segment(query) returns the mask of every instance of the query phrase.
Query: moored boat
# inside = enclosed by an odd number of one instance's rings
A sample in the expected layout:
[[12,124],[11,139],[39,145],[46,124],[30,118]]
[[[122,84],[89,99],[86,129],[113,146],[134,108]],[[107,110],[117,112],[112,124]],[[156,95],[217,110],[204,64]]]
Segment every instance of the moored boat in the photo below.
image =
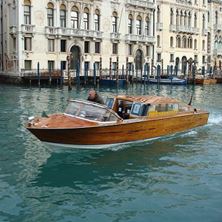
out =
[[208,112],[197,109],[189,105],[187,105],[175,99],[171,98],[155,96],[119,96],[108,98],[105,106],[87,101],[77,100],[70,100],[67,108],[64,113],[53,114],[45,117],[38,117],[34,118],[27,123],[27,129],[32,133],[40,140],[44,142],[68,146],[82,146],[82,148],[91,146],[95,148],[100,145],[104,145],[120,143],[124,143],[153,138],[185,131],[195,127],[201,126],[207,123],[209,114]]
[[168,84],[179,85],[183,85],[187,84],[187,80],[186,79],[182,79],[175,77],[171,77],[173,78],[165,78],[167,79],[161,78],[160,79],[152,78],[148,79],[148,82],[158,84],[158,83],[161,84]]

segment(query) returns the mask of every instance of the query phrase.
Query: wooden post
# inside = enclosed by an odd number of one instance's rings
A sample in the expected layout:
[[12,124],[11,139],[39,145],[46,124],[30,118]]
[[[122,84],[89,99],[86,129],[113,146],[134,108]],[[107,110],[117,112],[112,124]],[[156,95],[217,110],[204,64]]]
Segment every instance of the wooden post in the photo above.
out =
[[118,82],[119,78],[119,58],[117,55],[116,62],[116,82],[117,86],[118,84],[119,80]]
[[94,62],[93,70],[94,82],[94,86],[96,86],[96,63]]
[[110,65],[109,69],[110,81],[112,78],[112,58],[110,56]]
[[102,57],[100,57],[99,70],[99,79],[102,79]]
[[68,73],[67,72],[68,76],[68,89],[69,91],[72,90],[71,81],[70,69],[71,67],[71,60],[72,56],[71,53],[68,57],[67,55],[67,60],[68,66],[66,67],[68,67],[67,71]]
[[80,63],[81,62],[77,61],[76,74],[77,84],[79,87],[80,83]]
[[126,57],[126,83],[128,84],[129,79],[128,78],[128,57]]
[[37,65],[37,69],[38,83],[39,88],[40,86],[40,65],[38,61]]

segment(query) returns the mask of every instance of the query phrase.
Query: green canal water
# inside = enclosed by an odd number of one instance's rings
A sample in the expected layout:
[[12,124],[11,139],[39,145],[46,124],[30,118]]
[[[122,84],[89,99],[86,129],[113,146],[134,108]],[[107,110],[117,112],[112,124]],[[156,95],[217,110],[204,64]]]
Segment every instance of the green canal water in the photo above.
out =
[[86,98],[88,89],[74,89],[70,92],[65,88],[35,88],[0,85],[0,221],[31,222],[74,222],[92,221],[99,222],[111,221],[120,222],[125,221],[140,222],[144,221],[161,222],[172,222],[176,221],[185,222],[218,222],[222,221],[222,119],[222,85],[202,86],[162,86],[158,89],[155,85],[146,86],[136,85],[127,89],[98,89],[105,99],[108,95],[122,94],[139,95],[148,94],[163,95],[178,98],[188,102],[193,91],[193,105],[206,110],[210,112],[208,125],[184,133],[135,144],[110,147],[109,150],[66,150],[50,148],[46,146],[27,131],[24,126],[29,116],[41,115],[42,111],[49,113],[63,111],[67,104],[67,98]]

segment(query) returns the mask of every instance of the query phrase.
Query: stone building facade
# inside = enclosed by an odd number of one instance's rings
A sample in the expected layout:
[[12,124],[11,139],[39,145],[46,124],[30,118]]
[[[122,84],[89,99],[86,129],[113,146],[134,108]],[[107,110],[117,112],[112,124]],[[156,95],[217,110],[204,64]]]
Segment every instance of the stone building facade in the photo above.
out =
[[36,70],[39,63],[40,69],[60,69],[65,70],[67,67],[67,56],[71,56],[70,64],[72,69],[79,66],[80,70],[97,68],[102,62],[102,69],[116,68],[126,66],[126,60],[129,64],[129,68],[133,68],[141,69],[146,63],[150,63],[155,55],[155,12],[156,4],[150,0],[77,0],[2,0],[0,13],[1,19],[1,53],[0,71],[6,73],[15,73],[20,76],[25,70]]
[[162,58],[164,67],[171,66],[177,69],[179,73],[187,74],[189,71],[189,60],[192,64],[195,62],[198,68],[207,68],[207,49],[208,23],[207,19],[208,13],[208,4],[207,0],[165,0],[167,1],[158,0],[157,3],[156,15],[157,19],[157,27],[156,44],[157,62],[161,62]]
[[218,0],[127,0],[41,0],[37,1],[31,0],[0,0],[0,8],[0,42],[0,72],[19,75],[28,70],[36,70],[39,63],[40,69],[50,70],[54,69],[61,70],[67,69],[67,56],[71,56],[71,69],[78,67],[81,71],[94,68],[98,69],[101,65],[103,69],[120,69],[128,63],[128,68],[142,70],[145,64],[157,66],[158,64],[163,65],[163,69],[172,68],[185,75],[189,72],[189,64],[196,64],[198,68],[206,71],[212,69],[221,69],[222,59],[222,3]]

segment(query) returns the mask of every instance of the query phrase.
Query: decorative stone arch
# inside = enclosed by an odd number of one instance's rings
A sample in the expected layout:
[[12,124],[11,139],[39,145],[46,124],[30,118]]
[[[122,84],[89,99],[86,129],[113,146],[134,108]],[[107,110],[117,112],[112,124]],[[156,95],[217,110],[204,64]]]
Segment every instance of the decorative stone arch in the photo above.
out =
[[31,0],[24,0],[24,5],[29,6],[31,6],[32,3]]
[[137,48],[134,54],[135,69],[136,70],[141,70],[143,69],[144,57],[144,51],[143,53],[142,49],[138,48],[138,50]]
[[75,71],[78,63],[80,69],[81,69],[81,65],[83,60],[82,58],[83,46],[79,45],[81,44],[73,43],[75,44],[70,45],[68,50],[68,54],[72,56],[72,58],[70,62],[70,65],[71,69],[75,69]]

